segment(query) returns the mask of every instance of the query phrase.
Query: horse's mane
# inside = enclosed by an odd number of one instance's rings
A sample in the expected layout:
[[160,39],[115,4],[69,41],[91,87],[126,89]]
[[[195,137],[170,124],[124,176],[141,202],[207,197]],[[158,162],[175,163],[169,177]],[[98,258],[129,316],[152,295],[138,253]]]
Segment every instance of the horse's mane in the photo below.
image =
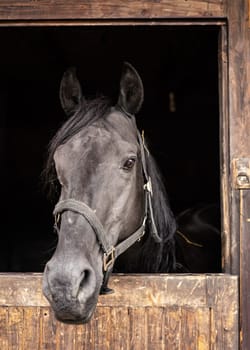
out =
[[164,183],[160,172],[152,155],[151,154],[146,158],[148,174],[151,178],[153,190],[153,209],[155,222],[158,230],[158,233],[162,240],[162,243],[156,243],[150,232],[150,225],[147,225],[147,238],[144,243],[142,249],[140,256],[140,267],[143,272],[176,272],[175,249],[175,241],[174,237],[176,230],[176,224],[175,219],[170,207]]
[[79,132],[83,128],[91,123],[93,123],[104,116],[107,112],[111,105],[109,100],[106,98],[101,96],[94,99],[86,100],[80,105],[76,113],[73,114],[59,129],[51,141],[48,148],[48,155],[47,160],[43,174],[45,186],[47,188],[49,196],[53,198],[59,195],[59,185],[54,164],[54,154],[57,148]]

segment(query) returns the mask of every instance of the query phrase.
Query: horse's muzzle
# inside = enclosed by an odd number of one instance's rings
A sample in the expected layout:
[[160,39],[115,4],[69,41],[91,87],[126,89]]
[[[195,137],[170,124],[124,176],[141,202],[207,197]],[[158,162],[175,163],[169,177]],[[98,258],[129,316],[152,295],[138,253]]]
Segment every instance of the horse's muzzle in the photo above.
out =
[[65,323],[75,323],[73,324],[85,323],[89,321],[95,309],[100,289],[101,283],[97,283],[94,271],[90,267],[86,268],[86,265],[84,271],[80,273],[69,271],[64,267],[59,270],[54,268],[54,266],[59,266],[53,264],[53,257],[52,260],[47,264],[44,272],[43,285],[43,292],[50,304],[54,312],[57,319]]

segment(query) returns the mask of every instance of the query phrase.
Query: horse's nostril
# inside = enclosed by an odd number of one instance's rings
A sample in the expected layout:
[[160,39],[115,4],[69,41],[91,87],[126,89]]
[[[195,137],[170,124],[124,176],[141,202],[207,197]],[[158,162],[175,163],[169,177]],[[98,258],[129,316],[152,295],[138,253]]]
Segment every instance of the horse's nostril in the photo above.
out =
[[89,283],[90,279],[91,271],[86,269],[86,270],[83,271],[82,276],[82,277],[79,288],[81,290],[83,288]]

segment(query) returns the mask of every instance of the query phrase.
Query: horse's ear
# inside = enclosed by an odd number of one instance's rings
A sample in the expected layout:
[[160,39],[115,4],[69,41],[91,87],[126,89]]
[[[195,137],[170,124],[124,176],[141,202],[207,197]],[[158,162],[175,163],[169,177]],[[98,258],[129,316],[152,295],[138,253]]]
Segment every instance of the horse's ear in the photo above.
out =
[[125,61],[123,68],[120,83],[120,92],[118,100],[118,105],[123,109],[130,114],[136,114],[140,110],[143,100],[144,96],[143,85],[142,81],[139,75],[133,66]]
[[59,92],[61,104],[66,114],[66,115],[71,116],[70,115],[74,114],[79,107],[83,99],[81,87],[76,75],[76,71],[75,67],[70,67],[63,75],[60,86],[60,92]]

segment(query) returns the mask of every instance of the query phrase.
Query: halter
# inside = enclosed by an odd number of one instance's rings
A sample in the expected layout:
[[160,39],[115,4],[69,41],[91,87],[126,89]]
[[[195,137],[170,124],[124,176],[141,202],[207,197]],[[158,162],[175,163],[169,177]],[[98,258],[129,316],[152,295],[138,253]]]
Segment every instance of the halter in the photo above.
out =
[[[94,231],[98,242],[103,253],[103,281],[100,294],[108,294],[114,292],[107,285],[111,273],[114,265],[115,259],[124,252],[136,242],[141,240],[145,233],[146,222],[151,225],[151,233],[155,241],[160,243],[162,240],[159,235],[156,227],[153,213],[152,200],[153,195],[151,179],[147,172],[146,159],[146,153],[149,153],[144,142],[144,138],[137,129],[138,142],[139,141],[143,173],[145,182],[143,187],[145,191],[145,212],[141,226],[126,239],[114,246],[109,244],[106,238],[107,234],[103,226],[94,211],[85,203],[74,199],[68,199],[59,201],[56,205],[53,212],[55,219],[55,227],[59,232],[58,224],[60,220],[61,213],[65,211],[71,211],[82,215],[88,222]],[[123,113],[130,117],[132,116],[122,110]]]

